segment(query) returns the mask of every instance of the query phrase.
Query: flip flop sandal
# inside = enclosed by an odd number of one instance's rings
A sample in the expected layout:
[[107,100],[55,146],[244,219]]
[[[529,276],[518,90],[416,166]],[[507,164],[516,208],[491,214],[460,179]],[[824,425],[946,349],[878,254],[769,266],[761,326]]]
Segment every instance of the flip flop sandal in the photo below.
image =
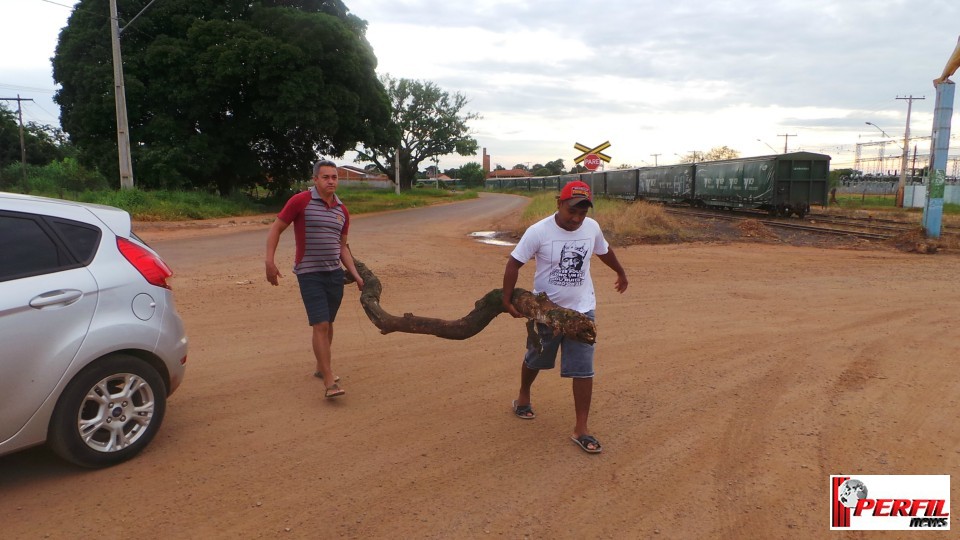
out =
[[515,399],[512,404],[514,414],[519,418],[528,420],[533,419],[537,416],[532,409],[531,405],[518,405]]
[[326,388],[325,393],[325,398],[335,398],[341,396],[345,394],[345,390],[339,387],[339,386],[336,382],[331,386]]
[[[590,435],[583,435],[579,437],[571,436],[571,440],[587,453],[596,454],[603,452],[600,442],[594,437]],[[589,447],[593,444],[593,448]]]

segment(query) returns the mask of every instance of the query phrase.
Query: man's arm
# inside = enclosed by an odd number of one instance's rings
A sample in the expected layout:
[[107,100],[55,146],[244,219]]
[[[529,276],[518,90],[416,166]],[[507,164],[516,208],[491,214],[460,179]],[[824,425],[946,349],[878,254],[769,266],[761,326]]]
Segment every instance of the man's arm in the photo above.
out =
[[364,282],[357,271],[353,257],[348,244],[346,235],[341,236],[340,251],[340,259],[348,271],[353,277],[360,291],[363,291]]
[[615,283],[615,288],[619,293],[623,293],[627,288],[628,284],[628,280],[624,270],[617,258],[611,246],[606,253],[602,255],[597,255],[600,259],[603,262],[617,274],[617,279]]
[[281,233],[289,226],[289,224],[277,218],[272,225],[267,237],[265,263],[267,281],[276,287],[278,284],[278,278],[282,276],[274,261],[276,250],[278,246]]
[[504,309],[515,318],[521,318],[524,316],[511,304],[511,298],[517,282],[519,274],[519,270],[524,264],[509,255],[504,272],[502,291],[502,301]]

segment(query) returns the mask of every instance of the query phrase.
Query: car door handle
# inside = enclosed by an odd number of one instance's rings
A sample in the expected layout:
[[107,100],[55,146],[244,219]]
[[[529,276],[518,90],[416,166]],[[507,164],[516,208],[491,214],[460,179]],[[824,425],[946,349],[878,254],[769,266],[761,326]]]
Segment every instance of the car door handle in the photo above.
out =
[[56,290],[41,294],[35,297],[30,301],[29,305],[34,308],[42,308],[57,305],[67,306],[79,300],[83,295],[82,291],[76,290]]

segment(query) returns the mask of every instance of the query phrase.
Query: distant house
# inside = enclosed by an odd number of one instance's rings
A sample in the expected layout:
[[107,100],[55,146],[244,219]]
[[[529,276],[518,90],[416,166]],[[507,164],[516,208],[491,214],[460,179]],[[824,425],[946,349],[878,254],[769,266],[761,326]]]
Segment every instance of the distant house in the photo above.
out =
[[526,170],[522,169],[503,169],[501,170],[495,170],[488,173],[486,178],[521,178],[530,176],[530,172]]
[[338,166],[338,175],[340,180],[386,180],[389,178],[386,175],[378,172],[373,172],[353,166],[345,165]]
[[385,189],[393,189],[394,185],[392,181],[384,174],[375,172],[371,172],[360,168],[347,165],[337,166],[340,186],[367,187]]

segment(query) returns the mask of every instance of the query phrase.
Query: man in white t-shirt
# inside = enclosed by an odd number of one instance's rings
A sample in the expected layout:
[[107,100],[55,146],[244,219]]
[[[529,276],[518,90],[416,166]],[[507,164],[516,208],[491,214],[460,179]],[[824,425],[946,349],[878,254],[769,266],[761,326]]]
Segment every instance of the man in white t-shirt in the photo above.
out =
[[[578,181],[565,184],[557,201],[557,212],[529,227],[508,259],[503,278],[503,308],[516,318],[523,317],[510,302],[522,266],[531,259],[536,259],[533,293],[546,293],[549,299],[559,306],[577,311],[593,319],[596,302],[590,271],[590,261],[593,254],[618,274],[614,289],[623,294],[629,284],[626,274],[603,235],[598,223],[586,215],[593,206],[591,190],[587,184]],[[527,346],[521,369],[521,383],[518,397],[513,403],[514,414],[521,419],[533,419],[535,415],[531,406],[531,387],[540,370],[554,368],[559,349],[561,357],[561,377],[571,378],[576,416],[576,424],[571,439],[588,453],[601,453],[601,443],[589,433],[587,425],[592,395],[594,370],[593,365],[594,346],[554,334],[550,327],[536,322],[537,340],[528,337]]]

